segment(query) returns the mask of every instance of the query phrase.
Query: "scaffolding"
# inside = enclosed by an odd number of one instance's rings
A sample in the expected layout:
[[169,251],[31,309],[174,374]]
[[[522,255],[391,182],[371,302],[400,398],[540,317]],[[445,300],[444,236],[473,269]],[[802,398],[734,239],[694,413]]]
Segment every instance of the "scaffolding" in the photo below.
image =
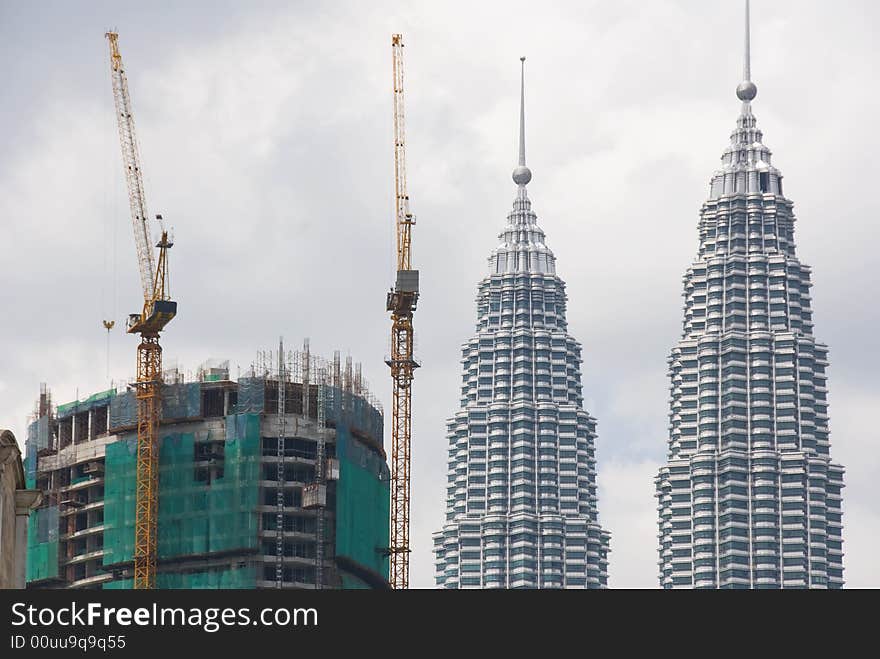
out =
[[275,587],[279,589],[283,588],[284,531],[284,504],[286,425],[286,394],[288,378],[287,373],[287,360],[283,346],[283,339],[279,339],[278,380],[280,384],[277,388],[278,432],[276,447],[277,471],[276,500],[276,550]]

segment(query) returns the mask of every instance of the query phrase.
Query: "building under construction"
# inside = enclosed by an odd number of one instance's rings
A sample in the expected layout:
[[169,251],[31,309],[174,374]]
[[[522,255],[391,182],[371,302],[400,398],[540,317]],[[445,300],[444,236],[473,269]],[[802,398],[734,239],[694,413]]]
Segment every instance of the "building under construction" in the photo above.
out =
[[[390,478],[383,445],[383,412],[350,359],[326,361],[309,354],[307,343],[301,352],[261,353],[249,371],[232,380],[227,363],[207,365],[188,378],[175,371],[164,373],[159,443],[157,588],[388,588],[388,570]],[[25,467],[27,486],[44,491],[44,501],[29,519],[27,578],[29,588],[131,588],[135,529],[137,416],[135,391],[111,389],[55,408],[44,386],[27,436]]]

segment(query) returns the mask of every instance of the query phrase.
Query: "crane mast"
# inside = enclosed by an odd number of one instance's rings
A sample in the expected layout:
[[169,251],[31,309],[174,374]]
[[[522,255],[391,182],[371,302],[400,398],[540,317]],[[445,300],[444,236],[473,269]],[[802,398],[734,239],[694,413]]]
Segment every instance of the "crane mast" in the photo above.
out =
[[158,334],[176,314],[177,303],[170,300],[167,266],[167,251],[172,245],[159,215],[161,237],[156,246],[159,250],[157,263],[153,256],[139,153],[127,80],[118,46],[118,33],[107,32],[110,48],[111,79],[140,276],[144,299],[141,313],[129,314],[127,332],[142,336],[137,351],[136,399],[137,403],[137,450],[134,563],[133,587],[137,589],[155,588],[157,553],[158,483],[158,466],[159,458],[158,435],[161,409],[162,352]]
[[406,182],[403,43],[402,35],[396,33],[392,36],[395,193],[395,215],[397,254],[397,275],[395,285],[387,295],[386,310],[392,313],[391,356],[386,362],[391,369],[392,383],[391,534],[389,553],[390,557],[390,585],[396,589],[407,589],[409,584],[410,477],[411,423],[411,384],[418,364],[414,358],[413,314],[419,295],[419,272],[411,267],[411,230],[416,221],[409,209],[409,201]]

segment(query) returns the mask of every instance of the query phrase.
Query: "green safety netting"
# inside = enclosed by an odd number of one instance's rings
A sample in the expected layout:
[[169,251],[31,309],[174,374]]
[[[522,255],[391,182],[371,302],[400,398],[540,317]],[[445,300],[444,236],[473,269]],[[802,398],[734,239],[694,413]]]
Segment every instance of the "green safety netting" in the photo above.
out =
[[238,397],[234,410],[237,414],[250,413],[258,413],[263,411],[265,406],[265,379],[256,377],[245,377],[238,380]]
[[357,429],[367,435],[374,438],[381,444],[383,435],[384,420],[381,412],[372,406],[369,401],[337,387],[325,386],[325,417],[338,426],[346,426]]
[[[191,433],[171,433],[161,437],[159,463],[159,560],[220,552],[252,550],[258,546],[258,517],[256,511],[259,490],[260,422],[259,414],[227,416],[225,438],[199,437],[204,440],[224,439],[223,474],[209,484],[196,478],[195,459],[195,435]],[[104,532],[104,565],[133,560],[136,457],[136,437],[130,436],[107,446],[106,457]],[[205,579],[225,580],[233,577],[208,574]]]
[[368,449],[353,437],[347,426],[337,426],[337,455],[340,465],[340,471],[336,497],[336,555],[349,558],[388,579],[388,558],[384,551],[389,545],[390,483],[388,467],[377,453]]
[[110,404],[110,419],[109,424],[110,428],[121,428],[135,425],[137,412],[136,401],[135,395],[133,391],[127,391],[112,398]]
[[[256,581],[256,569],[251,566],[239,568],[223,568],[187,573],[159,573],[156,578],[156,584],[158,589],[254,589]],[[105,583],[103,589],[131,589],[133,584],[131,578]]]
[[75,401],[65,404],[57,405],[56,414],[59,419],[64,418],[72,414],[87,411],[94,407],[106,404],[108,400],[111,400],[116,394],[116,388],[96,393],[81,401]]
[[49,430],[48,417],[42,417],[28,425],[25,443],[25,458],[23,463],[27,488],[34,488],[36,483],[37,459],[37,452],[49,447]]
[[[199,417],[201,413],[201,402],[200,385],[197,381],[192,383],[163,384],[161,388],[162,412],[162,419],[182,419]],[[137,414],[137,403],[134,391],[127,391],[112,397],[110,405],[110,428],[127,428],[136,424]]]
[[162,385],[161,395],[162,401],[162,418],[167,419],[173,419],[192,418],[200,416],[201,410],[200,382]]
[[28,521],[28,535],[26,577],[28,582],[58,577],[59,573],[58,553],[59,547],[58,539],[59,527],[58,506],[37,509],[32,512]]
[[[353,575],[341,573],[342,588],[348,590],[372,589],[372,587],[363,580]],[[388,577],[384,573],[383,576]]]

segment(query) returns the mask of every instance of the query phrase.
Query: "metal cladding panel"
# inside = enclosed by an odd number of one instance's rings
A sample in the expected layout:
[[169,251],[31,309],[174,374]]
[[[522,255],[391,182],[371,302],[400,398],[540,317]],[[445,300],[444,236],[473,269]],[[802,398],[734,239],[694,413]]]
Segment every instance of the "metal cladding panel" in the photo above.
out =
[[325,484],[312,483],[304,486],[302,490],[302,507],[305,509],[312,509],[326,506],[327,496],[327,489]]
[[418,293],[419,289],[419,270],[397,270],[396,290],[400,292]]

